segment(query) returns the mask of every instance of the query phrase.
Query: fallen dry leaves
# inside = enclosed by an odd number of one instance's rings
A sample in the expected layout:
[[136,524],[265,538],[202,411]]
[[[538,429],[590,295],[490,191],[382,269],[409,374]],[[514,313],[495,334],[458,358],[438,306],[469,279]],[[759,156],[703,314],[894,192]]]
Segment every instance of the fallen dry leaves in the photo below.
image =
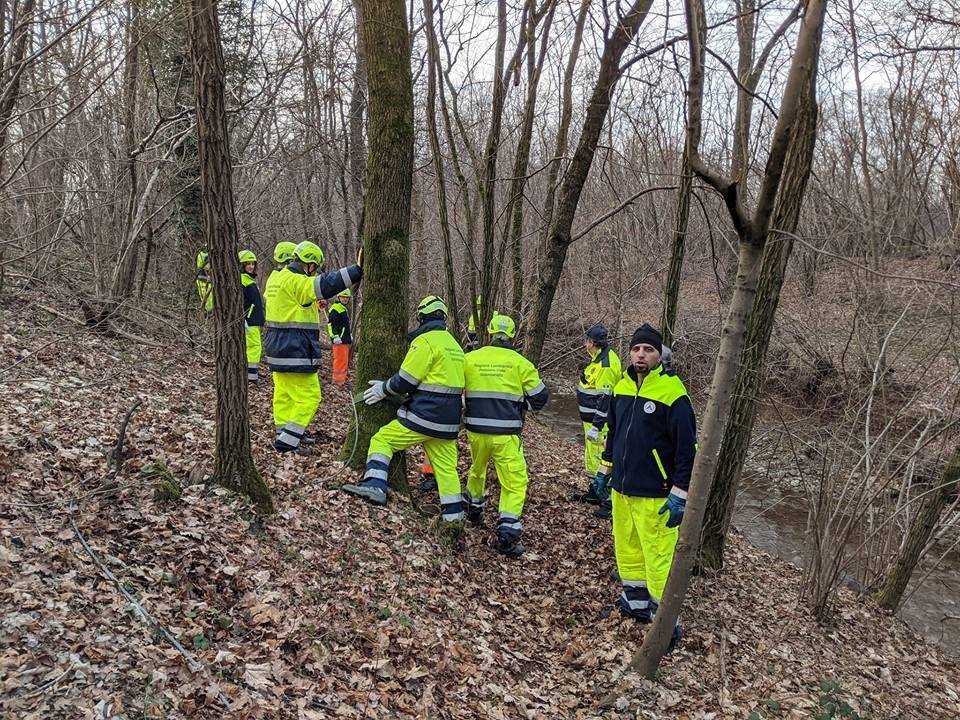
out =
[[[960,715],[957,666],[898,621],[881,615],[844,592],[835,624],[819,627],[797,604],[799,572],[735,538],[724,575],[696,578],[684,617],[685,639],[654,684],[624,672],[644,630],[610,612],[619,588],[608,578],[613,558],[608,525],[567,499],[580,484],[580,451],[531,423],[524,434],[532,479],[526,517],[528,555],[516,562],[502,558],[489,547],[495,504],[488,509],[487,528],[468,530],[463,547],[454,549],[432,530],[428,497],[394,498],[384,511],[359,504],[339,491],[340,483],[356,477],[337,460],[349,402],[347,393],[326,383],[317,455],[290,459],[272,453],[269,382],[250,398],[257,464],[275,492],[278,513],[261,522],[239,497],[199,482],[210,467],[213,437],[211,371],[192,355],[148,352],[125,342],[33,324],[8,299],[4,314],[13,319],[0,345],[0,475],[0,574],[4,578],[0,627],[0,710],[5,717],[25,718],[522,718],[801,718],[815,716],[824,694],[833,691],[864,717],[948,718]],[[70,517],[103,564],[201,666],[193,672],[184,656],[142,619],[87,555],[71,525]],[[120,419],[138,397],[146,401],[129,422],[126,461],[119,475],[105,482]],[[184,488],[181,499],[164,505],[153,498],[159,468],[167,468]],[[619,698],[611,709],[601,709],[600,700],[618,687]]]

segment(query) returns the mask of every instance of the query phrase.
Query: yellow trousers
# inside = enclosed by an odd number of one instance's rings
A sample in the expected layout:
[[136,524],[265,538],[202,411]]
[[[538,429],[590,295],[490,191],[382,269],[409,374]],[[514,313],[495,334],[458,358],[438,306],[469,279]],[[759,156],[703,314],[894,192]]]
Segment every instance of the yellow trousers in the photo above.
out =
[[201,302],[201,306],[204,311],[210,312],[213,308],[213,294],[212,283],[202,280],[197,280],[196,283]]
[[458,452],[456,439],[440,439],[431,437],[405,427],[398,420],[393,420],[379,429],[370,441],[364,478],[364,483],[374,483],[386,491],[389,464],[393,455],[414,445],[422,446],[433,469],[437,482],[443,520],[449,521],[463,520],[461,485],[457,469]]
[[606,443],[607,431],[607,426],[605,425],[597,441],[592,441],[586,438],[586,434],[593,425],[584,421],[583,425],[585,435],[584,462],[586,475],[592,479],[595,477],[599,467],[600,459]]
[[471,499],[480,500],[484,497],[488,462],[493,461],[500,488],[499,509],[501,513],[509,513],[518,518],[522,515],[528,486],[527,468],[521,438],[517,435],[494,435],[467,431],[472,459],[467,481],[467,491]]
[[262,352],[261,328],[258,326],[247,326],[245,333],[247,365],[247,379],[251,382],[257,382],[259,379],[259,372],[258,368]]
[[316,372],[305,373],[283,372],[272,372],[274,388],[273,397],[274,422],[277,433],[275,444],[276,449],[289,449],[298,447],[305,431],[313,419],[322,397],[318,376]]
[[472,463],[468,473],[467,490],[467,503],[476,508],[483,508],[488,462],[493,461],[500,488],[499,511],[497,534],[507,540],[517,540],[522,533],[522,516],[528,484],[527,468],[521,438],[517,435],[494,435],[467,431],[471,451]]
[[612,525],[616,563],[627,596],[633,595],[628,589],[646,588],[650,598],[657,604],[662,596],[670,571],[680,528],[666,528],[668,514],[658,515],[659,510],[665,504],[665,498],[630,497],[613,490],[611,494],[612,508]]

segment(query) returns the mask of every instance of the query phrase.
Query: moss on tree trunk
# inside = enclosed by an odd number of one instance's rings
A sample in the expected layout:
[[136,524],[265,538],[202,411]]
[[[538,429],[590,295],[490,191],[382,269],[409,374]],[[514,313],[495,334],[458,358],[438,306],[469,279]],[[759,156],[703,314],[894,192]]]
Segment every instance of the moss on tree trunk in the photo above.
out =
[[[365,259],[361,333],[356,342],[357,391],[362,391],[371,379],[385,379],[397,371],[406,351],[405,333],[408,321],[409,230],[413,165],[413,99],[410,60],[410,43],[405,6],[403,0],[360,0],[363,42],[367,61],[368,103],[368,153],[364,207],[363,244]],[[364,465],[370,439],[377,429],[394,417],[396,407],[386,400],[374,406],[365,406],[362,401],[357,404],[359,422],[357,448],[350,465],[358,469]],[[405,487],[401,464],[394,462],[391,466],[391,485]],[[347,439],[346,454],[353,448],[353,433]]]

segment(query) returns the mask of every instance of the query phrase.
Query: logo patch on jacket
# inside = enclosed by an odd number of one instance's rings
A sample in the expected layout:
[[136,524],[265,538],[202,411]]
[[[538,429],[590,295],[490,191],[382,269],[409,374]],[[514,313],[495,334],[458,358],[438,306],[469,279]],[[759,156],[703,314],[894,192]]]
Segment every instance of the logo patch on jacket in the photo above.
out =
[[653,414],[656,409],[656,404],[652,401],[647,401],[643,407],[644,412],[648,414]]

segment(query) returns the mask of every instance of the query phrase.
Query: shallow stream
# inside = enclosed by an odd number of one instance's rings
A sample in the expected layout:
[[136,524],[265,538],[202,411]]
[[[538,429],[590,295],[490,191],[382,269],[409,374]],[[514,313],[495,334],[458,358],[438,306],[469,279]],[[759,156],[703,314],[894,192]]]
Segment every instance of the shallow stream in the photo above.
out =
[[[751,543],[776,557],[798,566],[802,566],[807,515],[807,502],[802,494],[787,492],[778,487],[762,486],[755,480],[742,483],[737,498],[733,524]],[[941,645],[950,655],[960,656],[960,555],[954,553],[947,556],[919,588],[908,587],[909,596],[897,614],[928,641]],[[575,396],[555,393],[547,409],[537,414],[537,419],[567,441],[582,444],[582,429]],[[926,571],[929,566],[916,570],[915,577]]]

